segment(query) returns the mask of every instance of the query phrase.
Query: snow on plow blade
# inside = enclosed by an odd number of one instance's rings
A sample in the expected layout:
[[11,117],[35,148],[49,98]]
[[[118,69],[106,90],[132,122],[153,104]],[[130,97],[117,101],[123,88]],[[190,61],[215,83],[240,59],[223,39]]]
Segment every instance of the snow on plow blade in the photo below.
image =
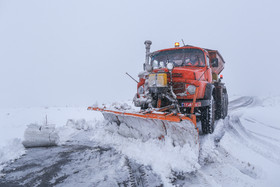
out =
[[198,143],[198,133],[196,125],[196,120],[194,115],[190,118],[185,116],[181,114],[173,115],[175,114],[168,114],[160,112],[156,112],[144,113],[138,112],[132,113],[112,110],[108,110],[96,107],[88,107],[88,110],[100,111],[103,115],[106,120],[108,120],[109,130],[116,132],[123,136],[128,137],[139,139],[146,141],[149,139],[153,139],[157,138],[162,139],[165,137],[171,137],[175,145],[179,145],[182,146],[187,143],[192,147],[194,146],[197,147]]

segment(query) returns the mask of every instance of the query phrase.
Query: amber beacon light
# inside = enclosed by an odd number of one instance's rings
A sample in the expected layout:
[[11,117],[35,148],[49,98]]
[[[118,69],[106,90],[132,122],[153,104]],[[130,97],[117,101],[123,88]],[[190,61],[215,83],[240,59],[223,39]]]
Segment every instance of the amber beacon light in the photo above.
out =
[[175,47],[179,47],[180,46],[179,42],[175,42]]

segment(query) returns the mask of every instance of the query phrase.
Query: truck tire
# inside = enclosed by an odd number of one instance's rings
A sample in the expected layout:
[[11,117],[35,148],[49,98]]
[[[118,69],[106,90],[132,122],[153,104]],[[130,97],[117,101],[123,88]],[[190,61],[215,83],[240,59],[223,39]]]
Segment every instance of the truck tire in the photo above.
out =
[[223,104],[223,95],[222,98],[217,100],[216,103],[216,109],[215,116],[215,120],[219,120],[219,119],[223,118],[223,109],[224,111],[223,107],[224,109]]
[[228,96],[226,92],[223,92],[220,100],[219,98],[217,102],[216,100],[216,107],[215,118],[216,120],[223,119],[227,116],[228,110],[227,112],[228,108]]
[[203,134],[212,134],[214,131],[215,114],[215,101],[213,97],[213,95],[210,101],[210,105],[202,108],[201,111],[201,122],[202,130]]
[[224,118],[227,116],[228,112],[228,95],[225,91],[225,93],[223,93],[223,108],[222,119],[226,119]]

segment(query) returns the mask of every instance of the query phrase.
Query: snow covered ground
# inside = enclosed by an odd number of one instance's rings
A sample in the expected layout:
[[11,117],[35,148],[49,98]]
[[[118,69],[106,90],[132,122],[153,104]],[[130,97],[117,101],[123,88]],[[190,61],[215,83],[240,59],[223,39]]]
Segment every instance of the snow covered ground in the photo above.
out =
[[[227,118],[216,122],[215,131],[212,135],[200,135],[200,151],[199,158],[196,158],[194,153],[186,147],[173,146],[171,140],[166,138],[164,142],[159,140],[149,140],[145,142],[136,139],[123,137],[116,133],[111,133],[106,130],[106,123],[99,112],[87,111],[85,107],[6,108],[0,110],[0,186],[10,185],[45,186],[162,186],[280,186],[280,121],[277,114],[280,110],[280,97],[259,98],[255,97],[235,97],[230,99],[229,114]],[[55,125],[59,136],[59,146],[46,148],[35,148],[25,149],[22,144],[23,136],[27,125],[32,124],[43,125],[47,123]]]
[[5,166],[7,161],[15,159],[20,157],[26,151],[21,143],[24,139],[24,132],[28,125],[33,124],[43,125],[47,122],[49,124],[55,125],[57,128],[61,128],[60,133],[65,133],[60,138],[60,142],[63,143],[74,130],[71,126],[75,126],[75,121],[80,122],[76,124],[77,129],[84,128],[88,128],[88,124],[84,121],[93,121],[103,119],[102,114],[96,112],[87,111],[86,107],[50,107],[10,108],[0,108],[0,129],[1,127],[0,136],[0,171]]

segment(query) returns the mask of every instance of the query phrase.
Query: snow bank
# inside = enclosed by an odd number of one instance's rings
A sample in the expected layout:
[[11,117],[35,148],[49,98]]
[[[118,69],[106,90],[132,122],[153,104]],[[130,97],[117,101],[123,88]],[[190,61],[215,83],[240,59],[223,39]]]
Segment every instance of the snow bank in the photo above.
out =
[[64,144],[68,142],[66,141],[71,141],[76,135],[82,131],[87,132],[91,131],[93,129],[93,125],[95,124],[97,120],[94,118],[94,114],[97,112],[93,112],[93,119],[92,119],[88,121],[84,119],[68,119],[65,126],[59,127],[57,130],[59,138],[59,145],[63,145]]
[[[89,121],[96,119],[103,119],[102,113],[91,111],[86,111],[87,107],[85,106],[83,107],[40,107],[18,108],[0,108],[0,172],[6,164],[6,163],[10,161],[18,158],[26,152],[22,143],[24,139],[25,131],[28,124],[44,124],[47,116],[49,124],[56,124],[57,130],[57,135],[60,137],[59,144],[63,144],[72,137],[78,131],[76,127],[70,125],[66,126],[69,119],[84,119],[82,120],[74,120],[74,123],[79,126],[83,129],[91,127],[86,127],[87,123],[80,123],[84,120]],[[40,135],[40,132],[37,130],[39,126],[34,126],[29,128],[27,134],[35,131],[34,134]],[[43,135],[46,139],[46,135],[52,130],[46,128],[42,130],[47,132]],[[51,136],[51,140],[56,140],[55,136]]]
[[119,102],[114,102],[106,104],[102,104],[100,107],[97,103],[91,106],[95,107],[106,108],[106,109],[111,110],[115,110],[129,112],[138,112],[140,111],[140,107],[135,107],[132,101],[128,100],[129,101]]
[[[173,172],[192,172],[197,170],[200,166],[198,162],[199,147],[198,144],[194,145],[197,140],[197,133],[195,128],[186,128],[189,126],[193,127],[191,123],[181,124],[166,124],[166,128],[165,131],[169,132],[167,136],[165,135],[164,141],[156,139],[162,135],[164,130],[162,126],[162,122],[157,122],[157,120],[148,120],[128,116],[124,117],[119,115],[117,120],[121,122],[118,126],[116,122],[110,123],[106,121],[99,121],[95,126],[92,138],[92,141],[99,142],[100,144],[112,146],[117,150],[129,158],[134,160],[140,164],[151,166],[154,172],[161,176],[161,178],[166,186],[171,185],[171,181],[173,177]],[[137,108],[128,103],[118,103],[116,102],[111,104],[101,106],[107,109],[129,112],[138,112],[140,108]],[[115,115],[111,116],[111,114],[107,113],[105,114],[105,119],[114,119]],[[192,139],[188,142],[188,136]],[[129,127],[125,124],[128,123]]]
[[74,128],[74,129],[87,131],[92,129],[92,126],[88,123],[87,123],[85,119],[77,119],[79,120],[72,119],[68,119],[67,124],[66,122],[66,126]]
[[[1,171],[9,161],[13,160],[18,158],[25,153],[25,150],[21,142],[21,140],[16,138],[16,139],[11,140],[4,143],[3,142],[4,146],[0,146],[0,172],[2,172]],[[1,173],[0,173],[0,177],[1,177]]]
[[[19,157],[24,154],[25,150],[21,142],[27,124],[34,123],[41,124],[47,113],[50,123],[56,124],[58,135],[60,139],[59,145],[71,140],[83,141],[91,139],[95,145],[106,145],[114,148],[124,156],[135,161],[141,165],[150,166],[152,171],[159,175],[165,186],[178,185],[182,184],[186,186],[279,186],[280,181],[279,177],[280,163],[280,126],[278,114],[280,110],[280,97],[275,97],[258,98],[254,97],[236,97],[230,102],[229,115],[226,119],[217,121],[214,133],[210,135],[200,135],[201,147],[198,159],[198,152],[193,150],[188,144],[181,146],[174,146],[174,139],[169,136],[165,137],[165,141],[161,141],[156,139],[149,139],[145,141],[133,138],[134,136],[126,138],[122,135],[107,128],[107,124],[104,119],[101,113],[92,111],[86,111],[86,107],[82,108],[37,108],[15,109],[0,109],[0,170],[11,160]],[[136,110],[128,103],[113,103],[107,106],[108,108],[128,111],[132,111]],[[104,177],[104,170],[100,174],[100,178]],[[74,178],[71,184],[73,186],[76,184]],[[114,177],[114,173],[110,173],[110,177]],[[108,163],[108,168],[112,166]],[[120,164],[121,169],[124,164]]]
[[198,163],[198,150],[194,150],[189,144],[184,144],[184,146],[174,146],[174,142],[173,138],[169,136],[165,137],[164,141],[156,139],[149,139],[144,141],[140,139],[131,138],[122,136],[116,130],[115,132],[106,130],[107,128],[107,121],[101,121],[95,125],[94,135],[93,135],[91,140],[99,143],[112,146],[123,154],[134,160],[140,164],[148,165],[152,167],[153,171],[161,176],[161,178],[167,187],[170,183],[172,176],[172,172],[191,172],[196,170],[201,167]]
[[[278,111],[280,111],[279,98],[267,98],[245,97],[239,97],[230,103],[230,107],[229,116],[224,120],[217,121],[214,133],[210,135],[200,136],[201,143],[200,162],[203,167],[198,171],[206,178],[206,185],[213,184],[224,186],[279,186],[280,154],[279,138],[280,132],[280,128],[279,119],[277,115]],[[203,184],[205,181],[199,179],[198,183]]]

